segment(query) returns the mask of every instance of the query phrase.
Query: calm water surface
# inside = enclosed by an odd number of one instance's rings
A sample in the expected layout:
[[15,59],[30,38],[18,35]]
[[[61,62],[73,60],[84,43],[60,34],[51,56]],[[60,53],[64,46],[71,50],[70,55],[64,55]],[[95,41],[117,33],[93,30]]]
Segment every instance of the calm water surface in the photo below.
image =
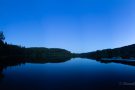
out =
[[98,62],[95,60],[90,59],[86,59],[76,58],[77,59],[72,59],[68,61],[59,63],[46,63],[42,64],[38,63],[29,63],[23,64],[16,66],[8,67],[5,69],[4,69],[0,78],[0,90],[96,90],[107,89],[111,90],[119,89],[124,90],[122,89],[134,88],[135,86],[135,66],[131,66],[120,64],[115,63],[111,63],[107,64]]

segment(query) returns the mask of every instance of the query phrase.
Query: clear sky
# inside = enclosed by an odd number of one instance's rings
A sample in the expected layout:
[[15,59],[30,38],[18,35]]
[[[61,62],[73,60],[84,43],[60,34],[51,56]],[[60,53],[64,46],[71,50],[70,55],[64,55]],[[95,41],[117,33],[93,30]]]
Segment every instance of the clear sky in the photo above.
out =
[[135,0],[0,0],[0,29],[5,33],[6,39],[8,43],[20,45],[28,47],[40,47],[59,48],[63,48],[69,50],[73,52],[83,52],[94,51],[94,50],[110,48],[118,47],[126,45],[134,44],[135,42]]

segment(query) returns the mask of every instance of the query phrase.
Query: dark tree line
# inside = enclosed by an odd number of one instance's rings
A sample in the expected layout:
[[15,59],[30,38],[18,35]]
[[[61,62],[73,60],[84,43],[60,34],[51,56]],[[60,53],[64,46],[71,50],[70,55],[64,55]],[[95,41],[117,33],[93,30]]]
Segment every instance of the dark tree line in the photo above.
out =
[[110,49],[98,50],[93,52],[85,53],[80,54],[81,57],[90,58],[95,59],[110,58],[123,58],[124,59],[135,58],[135,44],[127,46],[125,46],[120,48]]
[[70,58],[72,57],[72,53],[71,52],[64,49],[54,48],[48,49],[50,48],[35,48],[37,47],[33,48],[27,48],[16,45],[12,45],[7,43],[4,41],[5,39],[3,32],[0,32],[0,59],[14,58],[29,59],[57,59]]
[[32,48],[27,48],[16,45],[12,45],[7,43],[4,41],[5,39],[3,32],[0,32],[0,60],[2,59],[13,58],[30,59],[36,59],[40,60],[45,59],[60,59],[76,57],[89,58],[95,59],[110,58],[135,58],[135,44],[119,48],[111,49],[98,50],[93,52],[84,53],[80,54],[71,53],[71,52],[64,49],[54,48],[41,48],[43,47],[39,48],[36,47]]
[[20,46],[15,45],[7,44],[7,42],[4,42],[5,38],[3,32],[0,32],[0,58],[2,59],[10,57],[10,58],[14,58],[15,56],[15,58],[19,57],[23,57],[25,48]]

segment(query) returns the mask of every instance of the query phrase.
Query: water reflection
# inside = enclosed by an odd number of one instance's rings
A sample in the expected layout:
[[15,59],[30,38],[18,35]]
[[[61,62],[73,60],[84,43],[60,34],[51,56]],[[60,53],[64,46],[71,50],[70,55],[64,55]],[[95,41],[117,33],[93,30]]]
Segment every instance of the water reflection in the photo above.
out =
[[58,63],[65,62],[71,59],[69,56],[68,58],[64,58],[54,59],[29,59],[31,60],[25,59],[19,59],[13,58],[15,59],[11,58],[13,59],[8,59],[4,60],[6,59],[1,59],[0,62],[0,79],[3,78],[4,78],[3,71],[5,69],[12,66],[15,66],[27,63],[37,63],[41,64],[50,63]]
[[3,77],[4,79],[3,71],[4,67],[0,66],[0,82]]
[[[0,79],[3,78],[4,78],[3,71],[5,69],[8,67],[15,66],[27,63],[36,63],[40,64],[51,63],[60,63],[65,62],[71,59],[71,57],[67,58],[63,58],[57,59],[34,59],[32,60],[28,59],[30,60],[26,59],[5,59],[7,60],[1,59],[0,62]],[[121,60],[95,60],[98,62],[107,64],[112,63],[116,63],[123,64],[131,66],[135,66],[135,61],[131,61]],[[90,60],[92,60],[91,58]]]
[[[118,63],[114,60],[110,61],[104,60],[100,61],[102,60],[80,59],[73,59],[70,61],[71,58],[64,58],[60,59],[48,59],[44,60],[40,59],[30,60],[25,59],[25,60],[18,59],[0,60],[0,81],[3,79],[8,78],[6,79],[10,86],[10,87],[14,88],[16,87],[12,87],[13,84],[13,86],[19,82],[20,82],[20,86],[23,86],[31,88],[29,90],[34,89],[31,87],[35,86],[35,88],[37,83],[37,89],[34,90],[97,90],[98,89],[93,89],[94,87],[99,89],[108,88],[113,88],[113,86],[117,86],[120,81],[124,79],[119,77],[121,77],[125,75],[125,73],[124,71],[120,72],[120,75],[116,74],[116,76],[110,68],[114,67],[114,66],[102,64],[101,63],[106,63],[107,64],[113,62],[115,62]],[[16,74],[10,72],[12,72],[13,71],[4,70],[5,69],[12,66],[16,66],[18,65],[25,64],[26,63],[35,63],[33,64],[27,64],[23,66],[23,70],[21,69],[17,70],[17,67],[14,67],[15,71],[17,71]],[[132,75],[130,72],[129,76],[127,72],[126,74],[127,80],[128,81],[130,76],[133,81],[133,79],[131,76],[132,76],[135,75],[135,74]],[[129,65],[131,64],[129,62],[125,62],[119,61],[119,63],[123,63]],[[3,74],[3,70],[9,72],[8,73],[8,74],[5,73]],[[4,88],[9,85],[8,84],[4,84],[3,86]],[[128,70],[128,72],[135,70],[128,67],[132,70]],[[13,89],[15,90],[18,90],[19,86],[16,86],[17,89]],[[60,63],[58,64],[49,64],[51,63]],[[25,89],[23,87],[19,87],[23,90]],[[122,65],[116,64],[116,66],[120,66]],[[30,86],[25,85],[23,84],[26,83]],[[33,68],[29,71],[28,69],[30,69],[30,67]],[[11,77],[14,79],[9,79],[9,77]],[[17,76],[18,73],[21,76]],[[57,86],[60,89],[56,89]],[[69,61],[68,63],[65,61]],[[41,70],[41,72],[39,71],[37,70]],[[64,62],[66,62],[66,63],[62,63]],[[100,63],[97,62],[102,62]],[[16,81],[11,81],[14,80]],[[5,74],[5,78],[4,75]]]
[[131,66],[135,66],[135,60],[96,60],[99,62],[108,64],[111,63],[115,63],[127,65]]

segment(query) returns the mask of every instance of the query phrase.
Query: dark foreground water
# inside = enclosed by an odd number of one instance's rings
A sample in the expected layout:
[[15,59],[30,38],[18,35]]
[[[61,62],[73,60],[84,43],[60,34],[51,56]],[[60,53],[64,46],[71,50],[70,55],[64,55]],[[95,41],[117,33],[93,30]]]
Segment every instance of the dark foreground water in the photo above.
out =
[[106,90],[117,90],[115,89],[124,90],[135,90],[133,89],[135,86],[135,66],[132,66],[115,63],[109,63],[107,64],[98,62],[95,60],[88,59],[84,59],[76,58],[77,59],[72,59],[68,61],[59,63],[46,63],[42,64],[36,63],[27,63],[15,66],[8,67],[1,72],[0,79],[0,90]]

